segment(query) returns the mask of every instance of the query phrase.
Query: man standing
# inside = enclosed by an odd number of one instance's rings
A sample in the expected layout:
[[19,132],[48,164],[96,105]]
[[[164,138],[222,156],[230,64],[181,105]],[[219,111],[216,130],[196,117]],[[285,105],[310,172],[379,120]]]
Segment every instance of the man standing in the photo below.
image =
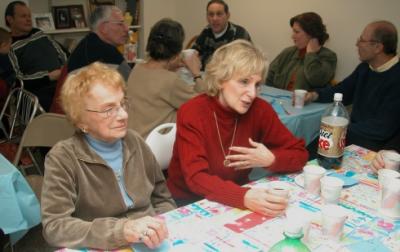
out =
[[16,74],[16,77],[24,81],[24,88],[37,96],[41,105],[45,110],[49,109],[55,90],[56,81],[59,77],[60,73],[60,69],[65,63],[67,59],[67,55],[59,44],[40,30],[32,27],[31,12],[27,5],[21,1],[13,1],[6,7],[5,16],[6,25],[10,28],[13,42],[9,54],[10,60]]
[[230,14],[228,5],[222,0],[211,0],[207,5],[206,12],[207,10],[207,17],[208,25],[201,33],[196,40],[192,48],[198,51],[201,59],[203,70],[206,64],[210,57],[214,52],[217,48],[234,40],[239,39],[243,39],[251,41],[250,35],[244,28],[229,21]]
[[400,95],[400,67],[399,58],[397,55],[397,31],[394,25],[387,21],[377,21],[369,24],[363,31],[356,44],[358,49],[359,57],[362,62],[357,67],[351,75],[335,86],[308,93],[306,97],[306,101],[328,102],[332,102],[334,93],[342,93],[344,105],[353,105],[350,121],[347,133],[346,145],[355,144],[375,151],[383,148],[396,134],[400,129],[400,119],[398,111],[400,104],[399,93]]
[[89,21],[91,32],[82,39],[70,56],[68,63],[68,73],[97,61],[110,65],[118,70],[125,80],[128,78],[131,68],[125,60],[121,53],[116,48],[127,43],[129,27],[125,24],[122,11],[115,6],[107,5],[103,5],[98,7],[91,13]]

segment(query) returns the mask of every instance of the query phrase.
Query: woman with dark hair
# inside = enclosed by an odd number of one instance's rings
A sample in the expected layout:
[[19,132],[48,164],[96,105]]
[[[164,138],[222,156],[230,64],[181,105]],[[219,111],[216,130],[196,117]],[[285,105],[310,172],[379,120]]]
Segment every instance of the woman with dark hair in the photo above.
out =
[[[162,19],[155,24],[152,28],[149,36],[146,50],[148,54],[148,58],[146,63],[136,65],[129,77],[127,87],[127,92],[133,106],[129,111],[129,127],[135,130],[145,138],[153,128],[163,123],[171,122],[175,122],[177,108],[186,101],[205,89],[205,85],[200,76],[200,70],[201,64],[198,55],[195,53],[188,57],[181,58],[180,56],[184,39],[184,31],[181,24],[171,19]],[[195,85],[190,85],[183,80],[175,71],[180,67],[182,63],[187,67],[194,77]]]
[[316,88],[320,88],[326,86],[333,78],[336,70],[337,58],[335,53],[324,46],[329,36],[320,16],[313,12],[307,12],[291,18],[290,23],[293,31],[292,36],[294,45],[283,50],[271,63],[266,80],[266,85],[288,90],[301,89],[312,90]]

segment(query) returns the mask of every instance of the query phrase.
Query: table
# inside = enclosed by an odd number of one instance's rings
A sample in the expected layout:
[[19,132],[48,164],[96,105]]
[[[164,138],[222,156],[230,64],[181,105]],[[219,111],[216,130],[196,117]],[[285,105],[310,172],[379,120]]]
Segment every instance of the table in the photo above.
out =
[[41,222],[40,207],[39,203],[33,191],[21,173],[5,158],[0,153],[0,227],[4,233],[10,235],[11,243],[13,244],[23,237],[28,230]]
[[[314,196],[307,193],[295,183],[298,174],[292,174],[280,176],[269,176],[245,186],[258,187],[266,187],[270,181],[280,180],[288,182],[291,186],[291,196],[289,210],[296,211],[300,218],[307,217],[311,219],[310,229],[308,238],[305,242],[312,251],[335,251],[352,252],[360,251],[364,252],[371,251],[385,252],[390,251],[400,251],[400,220],[392,220],[379,215],[377,211],[378,197],[377,178],[369,172],[369,163],[374,157],[375,153],[360,147],[352,145],[346,148],[342,169],[334,171],[345,176],[351,176],[358,180],[358,185],[343,189],[339,205],[348,212],[349,217],[345,224],[344,236],[340,242],[333,242],[321,235],[321,219],[320,210],[323,205],[319,196]],[[168,224],[170,237],[156,251],[208,251],[212,252],[223,251],[267,251],[275,243],[283,238],[282,233],[286,217],[269,218],[246,210],[241,210],[206,200],[202,200],[161,215]],[[134,251],[150,251],[141,244],[134,244]],[[62,251],[75,251],[68,249],[63,249]],[[132,251],[128,249],[118,251]]]
[[265,100],[271,104],[282,122],[294,135],[305,140],[306,145],[313,141],[319,134],[321,116],[329,104],[315,103],[308,104],[300,109],[292,107],[292,92],[264,85],[262,85],[262,89],[259,97]]

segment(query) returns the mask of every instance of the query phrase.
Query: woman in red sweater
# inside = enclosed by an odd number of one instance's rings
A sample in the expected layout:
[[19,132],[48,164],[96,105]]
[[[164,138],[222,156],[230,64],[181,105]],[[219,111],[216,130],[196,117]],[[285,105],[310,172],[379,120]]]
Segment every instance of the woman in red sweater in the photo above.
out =
[[266,215],[275,216],[284,211],[287,205],[287,199],[273,195],[262,189],[251,189],[240,186],[248,182],[248,175],[253,167],[263,167],[269,171],[282,173],[295,172],[301,170],[307,160],[308,156],[303,140],[296,139],[286,127],[282,124],[271,106],[256,96],[266,72],[265,59],[263,53],[248,42],[243,40],[237,40],[217,49],[206,67],[205,81],[208,87],[207,94],[200,95],[188,101],[178,110],[177,119],[177,134],[173,152],[173,156],[169,167],[167,184],[174,198],[179,202],[190,202],[204,197],[210,200],[219,202],[234,207],[251,210]]

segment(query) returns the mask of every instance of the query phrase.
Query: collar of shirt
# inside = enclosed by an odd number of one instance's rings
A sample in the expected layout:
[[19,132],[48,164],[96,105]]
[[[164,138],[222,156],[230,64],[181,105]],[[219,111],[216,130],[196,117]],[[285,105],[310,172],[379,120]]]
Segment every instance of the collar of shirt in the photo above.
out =
[[376,68],[373,68],[370,64],[369,66],[372,71],[378,72],[382,72],[386,71],[399,62],[399,56],[397,55],[382,65]]
[[223,31],[219,33],[214,33],[213,31],[213,33],[216,39],[217,37],[217,39],[224,35],[228,28],[229,24],[227,22],[227,24]]

